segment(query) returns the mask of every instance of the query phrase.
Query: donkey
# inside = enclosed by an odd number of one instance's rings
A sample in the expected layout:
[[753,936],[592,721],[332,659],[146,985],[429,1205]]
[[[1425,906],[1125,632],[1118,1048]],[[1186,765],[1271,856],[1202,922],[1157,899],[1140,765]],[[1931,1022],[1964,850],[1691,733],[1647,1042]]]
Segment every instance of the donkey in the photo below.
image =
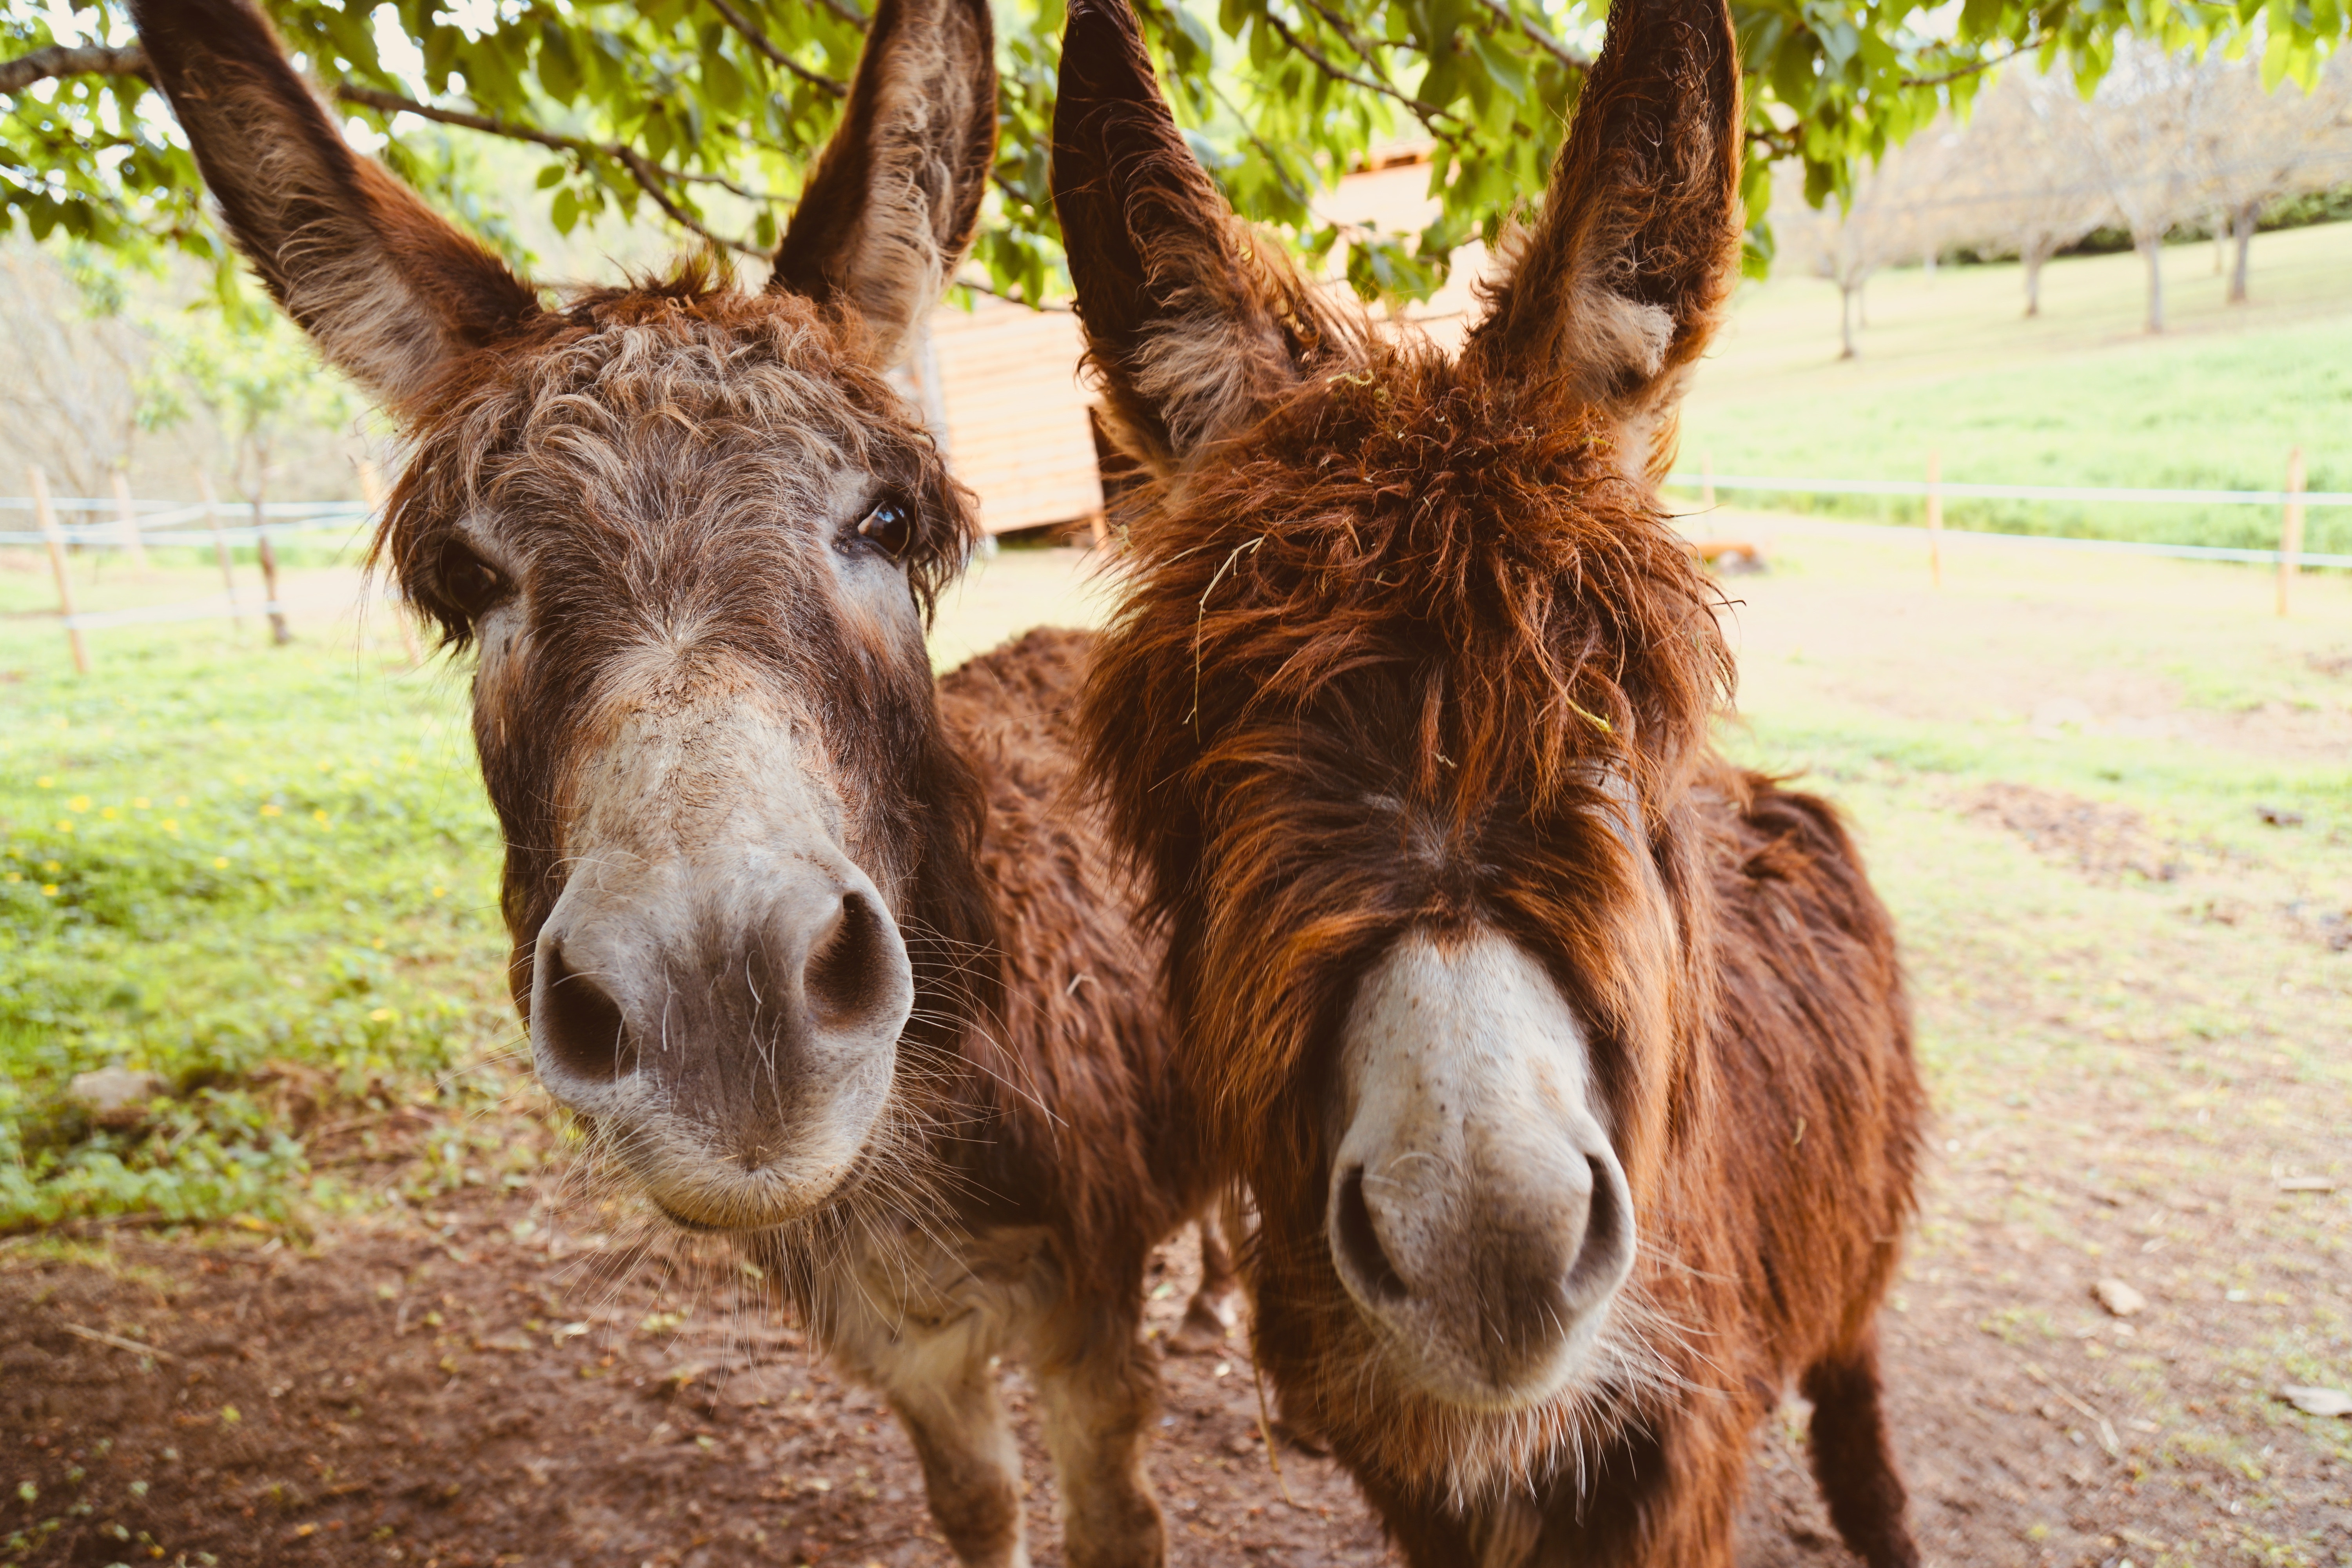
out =
[[1073,1564],[1158,1564],[1163,1520],[1140,1466],[1157,1376],[1138,1331],[1150,1250],[1208,1199],[1206,1171],[1157,995],[1158,960],[1094,814],[1067,805],[1087,637],[1038,632],[933,683],[923,634],[936,597],[976,542],[975,517],[918,417],[884,379],[969,247],[992,159],[996,110],[991,21],[983,0],[880,0],[838,133],[814,168],[764,290],[743,292],[703,261],[663,279],[546,298],[346,145],[249,0],[133,0],[139,32],[234,237],[280,305],[402,424],[414,450],[376,543],[404,592],[458,648],[475,647],[474,726],[486,786],[503,826],[510,984],[541,1079],[658,1210],[686,1228],[737,1236],[839,1364],[885,1392],[914,1440],[939,1525],[965,1563],[1024,1563],[1018,1454],[996,1395],[992,1357],[1018,1344],[1033,1356]]
[[1340,308],[1237,224],[1174,127],[1126,0],[1071,0],[1054,133],[1053,186],[1091,361],[1118,440],[1151,474],[1125,509],[1130,570],[1122,607],[1098,646],[1081,716],[1090,773],[1168,931],[1169,1009],[1216,1167],[1255,1199],[1257,1229],[1243,1251],[1259,1363],[1290,1417],[1329,1441],[1414,1564],[1728,1565],[1754,1428],[1794,1381],[1812,1401],[1813,1465],[1837,1529],[1876,1568],[1916,1561],[1881,1410],[1874,1321],[1911,1210],[1926,1112],[1890,924],[1832,808],[1727,763],[1709,733],[1733,687],[1715,595],[1657,501],[1683,384],[1725,305],[1739,250],[1740,71],[1725,0],[1618,0],[1536,221],[1456,357]]

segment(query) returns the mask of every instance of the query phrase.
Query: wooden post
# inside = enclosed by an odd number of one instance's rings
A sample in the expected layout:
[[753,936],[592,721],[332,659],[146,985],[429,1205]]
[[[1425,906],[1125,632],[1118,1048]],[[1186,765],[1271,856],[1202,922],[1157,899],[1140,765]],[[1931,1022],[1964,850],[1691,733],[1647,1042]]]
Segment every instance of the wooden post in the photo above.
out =
[[2304,450],[2299,446],[2290,449],[2276,590],[2276,615],[2284,619],[2291,614],[2291,592],[2303,547],[2305,506],[2302,499],[2305,487],[2305,468]]
[[251,515],[257,536],[257,552],[264,579],[268,616],[274,643],[281,647],[294,640],[284,614],[279,605],[279,586],[277,557],[264,521],[264,502],[257,496],[251,502]]
[[233,556],[219,521],[215,495],[207,471],[200,468],[195,474],[196,484],[221,573],[235,626],[240,633],[244,625],[241,603],[233,572]]
[[73,662],[78,673],[86,676],[91,669],[82,633],[73,623],[77,614],[65,543],[57,522],[44,475],[37,465],[27,469],[30,490],[55,576]]
[[1702,509],[1710,511],[1716,508],[1717,500],[1711,456],[1711,452],[1703,451],[1701,455]]
[[1931,579],[1934,586],[1939,589],[1942,583],[1941,566],[1942,497],[1940,483],[1940,451],[1931,448],[1927,461],[1926,504],[1927,526],[1928,531]]
[[138,525],[136,510],[130,494],[126,473],[117,468],[111,477],[113,493],[123,538],[128,563],[133,572],[143,575],[148,572],[150,563]]

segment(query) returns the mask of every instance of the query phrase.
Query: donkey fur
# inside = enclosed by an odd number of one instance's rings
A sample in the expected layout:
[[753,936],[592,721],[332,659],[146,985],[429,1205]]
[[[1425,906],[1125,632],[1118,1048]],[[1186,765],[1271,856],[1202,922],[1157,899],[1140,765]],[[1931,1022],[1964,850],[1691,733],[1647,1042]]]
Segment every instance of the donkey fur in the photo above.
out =
[[[1912,1207],[1925,1113],[1891,925],[1832,807],[1725,762],[1709,733],[1733,687],[1715,592],[1656,501],[1681,384],[1723,309],[1738,248],[1737,48],[1722,0],[1620,0],[1538,219],[1460,357],[1388,336],[1244,243],[1170,120],[1125,0],[1076,0],[1066,41],[1054,178],[1091,354],[1121,439],[1157,476],[1128,500],[1129,592],[1091,674],[1083,719],[1090,772],[1169,931],[1168,984],[1181,1055],[1219,1172],[1247,1184],[1259,1221],[1246,1255],[1257,1354],[1289,1417],[1327,1437],[1413,1563],[1728,1564],[1754,1427],[1793,1382],[1816,1399],[1815,1463],[1840,1531],[1877,1568],[1915,1562],[1879,1406],[1874,1324]],[[1549,1401],[1500,1411],[1439,1402],[1398,1378],[1335,1270],[1324,1226],[1333,1132],[1324,1115],[1335,1037],[1359,975],[1409,931],[1457,931],[1475,921],[1538,954],[1586,1025],[1643,1238],[1637,1268],[1584,1374]],[[1183,391],[1162,367],[1222,355],[1223,374]],[[1631,849],[1610,821],[1628,787],[1638,806]]]

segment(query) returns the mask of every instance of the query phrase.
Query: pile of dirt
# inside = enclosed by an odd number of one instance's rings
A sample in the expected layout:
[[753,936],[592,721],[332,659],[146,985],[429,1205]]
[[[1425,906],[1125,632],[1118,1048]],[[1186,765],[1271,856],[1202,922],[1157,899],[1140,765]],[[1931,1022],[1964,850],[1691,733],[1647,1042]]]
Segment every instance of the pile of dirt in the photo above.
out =
[[1964,802],[1964,814],[1992,822],[2022,837],[2036,852],[2072,866],[2095,880],[2114,881],[2130,873],[2152,881],[2172,882],[2188,868],[2181,849],[2151,833],[2140,813],[2129,807],[2015,783],[1999,782],[1982,787]]

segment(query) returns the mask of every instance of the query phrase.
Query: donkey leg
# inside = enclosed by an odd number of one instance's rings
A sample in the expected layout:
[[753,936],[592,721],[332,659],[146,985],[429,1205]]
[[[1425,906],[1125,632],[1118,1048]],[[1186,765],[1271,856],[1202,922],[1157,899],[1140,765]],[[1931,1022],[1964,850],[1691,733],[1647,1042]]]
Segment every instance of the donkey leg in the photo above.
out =
[[908,1358],[914,1364],[885,1365],[882,1389],[911,1437],[924,1474],[930,1510],[960,1563],[971,1568],[1027,1568],[1016,1444],[998,1396],[988,1356],[983,1353],[945,1367],[920,1365],[931,1357]]
[[1198,1218],[1202,1270],[1201,1283],[1189,1302],[1184,1317],[1167,1340],[1168,1352],[1178,1354],[1204,1354],[1223,1349],[1231,1331],[1229,1300],[1236,1286],[1235,1269],[1217,1216],[1213,1209]]
[[896,1256],[893,1269],[840,1268],[821,1282],[829,1287],[809,1312],[812,1329],[838,1367],[883,1393],[910,1436],[923,1471],[930,1510],[960,1563],[971,1568],[1027,1568],[1018,1449],[999,1396],[992,1361],[1009,1339],[1003,1302],[961,1300],[927,1289],[932,1274],[969,1277],[962,1252]]
[[1041,1354],[1037,1384],[1044,1436],[1056,1470],[1062,1496],[1066,1557],[1072,1568],[1157,1568],[1166,1561],[1164,1518],[1143,1468],[1144,1444],[1159,1399],[1155,1362],[1139,1339],[1134,1314],[1106,1312],[1071,1355]]
[[1906,1495],[1886,1428],[1881,1404],[1875,1326],[1853,1343],[1822,1357],[1805,1372],[1801,1387],[1814,1407],[1809,1436],[1812,1467],[1832,1521],[1847,1545],[1872,1568],[1915,1568],[1919,1557],[1906,1519]]

